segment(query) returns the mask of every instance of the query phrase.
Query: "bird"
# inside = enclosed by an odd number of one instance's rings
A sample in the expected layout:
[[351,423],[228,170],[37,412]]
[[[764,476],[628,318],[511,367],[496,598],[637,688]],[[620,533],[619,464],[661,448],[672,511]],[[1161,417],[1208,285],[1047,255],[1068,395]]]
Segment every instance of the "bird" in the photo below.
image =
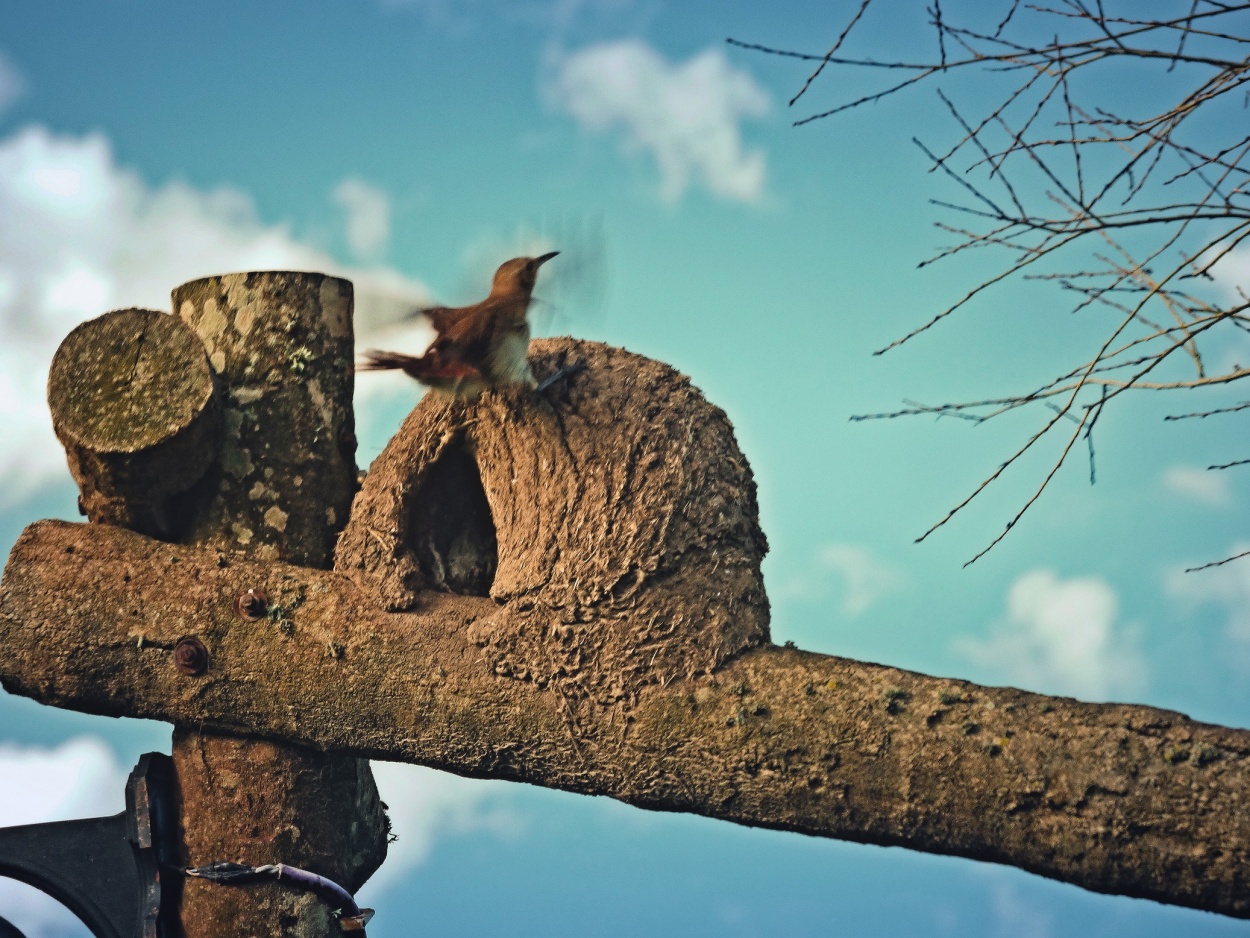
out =
[[368,371],[400,370],[433,389],[458,397],[473,398],[490,388],[518,386],[541,392],[556,379],[572,372],[566,369],[538,385],[527,358],[530,330],[527,314],[540,267],[560,253],[555,250],[535,257],[516,257],[504,262],[496,271],[488,297],[480,302],[466,307],[435,307],[419,311],[435,328],[436,336],[421,357],[381,350],[365,351],[361,368]]

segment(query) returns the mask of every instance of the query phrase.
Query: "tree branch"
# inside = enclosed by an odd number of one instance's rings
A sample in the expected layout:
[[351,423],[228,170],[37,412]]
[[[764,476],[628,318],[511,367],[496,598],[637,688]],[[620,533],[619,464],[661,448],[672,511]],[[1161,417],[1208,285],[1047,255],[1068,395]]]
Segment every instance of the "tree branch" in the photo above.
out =
[[[8,691],[91,713],[145,717],[303,743],[309,746],[615,798],[644,808],[697,813],[738,823],[1005,863],[1090,888],[1250,918],[1250,732],[1196,723],[1177,713],[1139,706],[1087,703],[946,679],[772,646],[744,651],[711,674],[637,687],[634,705],[594,704],[595,719],[571,721],[559,687],[496,671],[480,637],[500,608],[488,598],[422,592],[419,612],[389,613],[343,575],[160,543],[111,526],[40,522],[26,529],[10,557],[0,594],[0,680]],[[170,648],[184,635],[199,636],[211,655],[207,674],[190,678],[175,668]],[[259,625],[236,619],[232,604],[241,589],[267,588],[276,612]]]

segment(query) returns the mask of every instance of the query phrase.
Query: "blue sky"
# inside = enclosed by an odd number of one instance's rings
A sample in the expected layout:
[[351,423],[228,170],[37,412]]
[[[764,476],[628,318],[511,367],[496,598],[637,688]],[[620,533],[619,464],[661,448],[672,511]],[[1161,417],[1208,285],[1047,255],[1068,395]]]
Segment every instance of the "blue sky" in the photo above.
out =
[[[344,273],[357,283],[362,344],[420,345],[394,324],[397,310],[429,300],[469,300],[496,263],[542,240],[565,249],[544,289],[561,301],[551,326],[674,363],[730,415],[759,483],[775,641],[934,673],[1102,700],[1140,701],[1243,727],[1250,702],[1250,565],[1182,576],[1181,568],[1225,555],[1246,538],[1248,488],[1239,474],[1205,472],[1206,465],[1246,456],[1229,446],[1233,422],[1161,423],[1162,414],[1237,401],[1236,388],[1194,400],[1130,400],[1099,427],[1097,486],[1078,459],[1002,544],[969,569],[961,564],[994,536],[1039,480],[1046,460],[1026,462],[924,545],[911,542],[1026,438],[1036,414],[975,426],[954,420],[849,423],[851,414],[1014,391],[1059,369],[1099,328],[1034,286],[1009,287],[891,355],[871,356],[995,267],[984,259],[916,269],[942,241],[929,200],[952,195],[909,140],[950,141],[953,131],[931,88],[835,119],[793,129],[786,102],[807,76],[803,65],[725,47],[725,36],[818,52],[829,45],[850,9],[846,4],[615,0],[281,0],[264,4],[67,0],[0,4],[0,413],[0,539],[7,548],[29,521],[75,515],[75,493],[42,403],[47,364],[57,343],[80,320],[123,305],[167,307],[169,290],[187,279],[228,270],[299,267]],[[607,801],[383,765],[378,774],[402,839],[366,898],[380,910],[369,934],[827,935],[1242,935],[1247,925],[1145,902],[1097,896],[1004,868],[641,812]],[[169,747],[166,726],[56,712],[0,693],[0,824],[119,810],[122,777],[142,750]],[[405,383],[367,375],[357,382],[362,465],[377,453],[421,392]],[[912,50],[928,40],[911,4],[866,25],[865,47],[891,39]],[[64,933],[35,897],[0,883],[0,912],[39,935]],[[808,93],[812,111],[856,91],[863,79],[836,72]],[[608,285],[601,297],[575,278],[578,256]],[[986,90],[951,84],[975,102]]]

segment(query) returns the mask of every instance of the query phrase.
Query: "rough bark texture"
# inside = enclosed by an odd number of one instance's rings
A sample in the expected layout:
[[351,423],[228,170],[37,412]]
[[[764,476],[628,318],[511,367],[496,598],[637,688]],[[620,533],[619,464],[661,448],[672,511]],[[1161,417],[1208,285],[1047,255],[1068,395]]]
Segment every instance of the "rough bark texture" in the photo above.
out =
[[[0,677],[6,689],[56,705],[103,714],[140,716],[286,740],[317,747],[614,797],[647,808],[696,812],[730,821],[1007,863],[1089,888],[1250,917],[1250,732],[1195,723],[1182,715],[1142,706],[1088,704],[769,646],[747,650],[715,671],[641,688],[627,718],[612,722],[610,707],[593,729],[570,723],[558,686],[498,673],[474,633],[499,612],[490,598],[422,592],[416,612],[388,613],[346,576],[163,544],[111,527],[42,522],[28,527],[11,555],[0,593]],[[242,623],[231,610],[238,591],[261,584],[283,610],[260,624]],[[201,637],[212,656],[206,675],[190,678],[174,668],[170,647],[188,632]]]
[[111,523],[167,540],[177,538],[185,522],[186,492],[202,478],[217,456],[221,414],[203,344],[179,318],[153,310],[129,309],[107,313],[75,328],[56,351],[49,376],[48,397],[57,435],[66,450],[70,470],[80,489],[80,508],[92,521]]
[[569,718],[591,733],[604,705],[617,708],[614,719],[626,719],[642,687],[712,671],[731,656],[768,640],[768,606],[759,567],[768,546],[759,525],[755,485],[726,416],[671,367],[603,344],[563,339],[532,342],[530,355],[539,376],[572,359],[588,364],[558,395],[488,393],[471,404],[433,394],[422,401],[371,467],[337,548],[336,567],[379,596],[389,610],[420,608],[422,585],[491,597],[499,605],[494,614],[476,621],[471,634],[489,668],[499,674],[556,688],[567,705]]
[[[757,520],[754,484],[724,416],[670,368],[601,345],[555,340],[533,345],[540,376],[564,358],[585,358],[590,368],[546,396],[489,393],[470,405],[433,396],[419,406],[369,474],[338,547],[336,574],[318,570],[346,504],[332,500],[347,471],[320,465],[350,451],[350,415],[343,398],[303,370],[333,359],[341,333],[341,289],[302,275],[251,275],[192,284],[178,293],[178,308],[201,336],[222,379],[225,438],[221,464],[205,478],[210,507],[193,528],[196,547],[165,544],[111,526],[42,522],[27,529],[12,553],[0,590],[0,681],[10,691],[87,712],[166,719],[180,725],[181,771],[197,761],[220,812],[240,809],[212,850],[250,839],[243,816],[276,837],[254,855],[194,858],[268,860],[305,842],[261,799],[265,782],[245,779],[250,760],[284,760],[282,773],[302,773],[315,759],[210,734],[232,733],[613,797],[647,808],[695,812],[743,823],[1003,862],[1083,886],[1250,917],[1250,732],[1196,724],[1181,715],[1144,707],[1090,704],[943,679],[768,645],[767,606],[758,571],[766,545]],[[274,912],[240,925],[240,911],[219,904],[221,918],[196,933],[265,934]],[[191,677],[174,666],[172,648],[189,635],[208,648],[208,670]],[[249,588],[269,593],[270,614],[252,623],[237,616],[234,601]],[[302,512],[307,494],[324,488],[325,529]],[[346,770],[332,776],[348,801],[365,789]],[[304,934],[326,926],[290,908]],[[289,552],[285,536],[297,531],[305,553]],[[268,430],[269,408],[289,421]],[[321,318],[291,313],[320,303]]]
[[246,550],[258,557],[320,567],[327,566],[356,490],[355,441],[352,393],[354,380],[351,282],[313,273],[267,272],[218,276],[187,283],[173,291],[174,311],[200,338],[223,391],[224,444],[203,506],[184,541]]
[[[202,343],[222,391],[224,435],[220,458],[199,488],[197,509],[181,541],[314,567],[328,567],[335,538],[346,519],[355,489],[356,469],[354,460],[352,287],[349,282],[319,274],[272,272],[211,277],[183,285],[173,292],[173,307]],[[283,744],[223,737],[204,730],[204,720],[178,721],[172,748],[179,788],[185,851],[190,866],[223,859],[254,864],[283,862],[313,870],[355,890],[385,858],[386,823],[369,767],[359,759]],[[233,934],[322,936],[342,933],[326,906],[275,883],[235,890],[189,879],[182,897],[181,919],[188,938]],[[267,620],[240,625],[268,638],[271,634]]]
[[[49,404],[87,515],[95,522],[108,522],[168,540],[241,547],[263,555],[328,566],[329,550],[353,496],[355,467],[352,429],[350,285],[321,275],[257,274],[212,279],[185,285],[174,298],[183,317],[138,308],[108,313],[76,328],[58,348],[49,377]],[[176,729],[173,745],[180,799],[184,860],[194,866],[218,859],[294,862],[357,888],[385,857],[385,819],[366,761],[293,746],[216,737],[196,729]],[[324,903],[273,885],[250,889],[223,889],[193,879],[180,897],[187,935],[340,934],[338,923]],[[227,444],[222,452],[222,396]]]

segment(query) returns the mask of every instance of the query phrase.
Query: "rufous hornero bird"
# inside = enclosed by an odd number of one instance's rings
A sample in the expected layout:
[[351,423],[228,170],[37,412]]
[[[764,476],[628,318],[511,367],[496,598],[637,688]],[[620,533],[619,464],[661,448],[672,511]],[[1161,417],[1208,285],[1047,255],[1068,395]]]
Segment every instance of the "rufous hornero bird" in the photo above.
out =
[[472,398],[493,387],[520,386],[539,392],[585,365],[564,366],[540,385],[535,379],[527,357],[530,329],[527,315],[540,266],[560,253],[556,250],[536,257],[518,257],[504,262],[495,273],[489,296],[477,304],[458,308],[438,307],[420,310],[436,330],[436,336],[421,357],[372,349],[363,353],[362,370],[400,370],[429,387],[459,397]]

